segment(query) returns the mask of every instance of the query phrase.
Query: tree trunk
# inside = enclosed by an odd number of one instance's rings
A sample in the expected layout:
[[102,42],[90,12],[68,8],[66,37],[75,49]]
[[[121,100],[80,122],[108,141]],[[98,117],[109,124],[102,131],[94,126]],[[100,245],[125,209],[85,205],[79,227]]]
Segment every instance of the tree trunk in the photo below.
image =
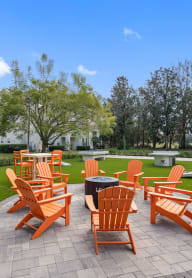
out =
[[184,149],[186,148],[186,135],[184,130],[182,135],[181,142],[181,148]]
[[144,130],[143,128],[142,135],[142,147],[144,147],[145,143],[144,138],[145,140],[144,135]]
[[169,144],[169,148],[171,151],[173,139],[173,136],[170,136]]
[[156,147],[156,137],[153,137],[153,149],[157,148]]
[[42,142],[42,153],[46,152],[46,148],[48,147],[48,143],[46,142]]
[[123,148],[125,151],[126,147],[126,138],[124,134],[123,136]]
[[167,151],[168,149],[168,136],[166,134],[165,139],[165,147]]

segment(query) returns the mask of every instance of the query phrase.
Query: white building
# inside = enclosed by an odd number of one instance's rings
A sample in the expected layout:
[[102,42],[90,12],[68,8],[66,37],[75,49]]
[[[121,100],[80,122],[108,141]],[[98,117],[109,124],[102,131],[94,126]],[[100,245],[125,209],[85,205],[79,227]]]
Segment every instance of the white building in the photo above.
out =
[[[66,150],[76,150],[77,146],[85,146],[89,145],[91,149],[93,148],[92,137],[95,136],[99,136],[99,133],[95,131],[96,132],[90,132],[89,135],[82,135],[74,136],[71,134],[66,134],[66,136],[62,136],[55,141],[54,145],[64,145]],[[6,137],[1,137],[0,135],[0,144],[27,144],[27,133],[21,132],[20,134],[16,134],[12,132],[11,133],[7,133]],[[41,151],[42,147],[41,139],[40,138],[38,134],[32,129],[30,132],[30,150],[38,152],[39,151]]]

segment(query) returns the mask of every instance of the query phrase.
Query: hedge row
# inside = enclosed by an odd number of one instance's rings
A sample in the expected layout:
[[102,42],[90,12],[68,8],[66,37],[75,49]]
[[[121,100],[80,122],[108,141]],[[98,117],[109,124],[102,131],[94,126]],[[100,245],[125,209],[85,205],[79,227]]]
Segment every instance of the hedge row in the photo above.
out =
[[79,150],[90,150],[90,146],[77,146],[76,149]]
[[49,146],[49,151],[58,150],[65,150],[65,145],[53,145]]
[[25,144],[1,144],[0,147],[0,153],[13,153],[13,151],[18,151],[23,149],[27,149],[27,145]]

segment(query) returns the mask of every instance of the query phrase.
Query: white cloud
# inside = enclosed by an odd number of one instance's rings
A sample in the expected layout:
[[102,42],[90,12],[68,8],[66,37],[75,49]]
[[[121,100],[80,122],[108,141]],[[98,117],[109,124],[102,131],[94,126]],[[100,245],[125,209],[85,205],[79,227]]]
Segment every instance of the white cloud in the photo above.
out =
[[10,73],[11,71],[11,70],[8,64],[4,61],[2,57],[0,57],[0,77],[4,77],[3,76]]
[[96,75],[96,71],[92,71],[87,69],[82,65],[79,65],[77,68],[78,72],[84,75]]
[[126,39],[128,36],[135,35],[137,39],[141,39],[142,38],[140,34],[139,33],[127,28],[125,28],[123,29],[123,33]]
[[41,58],[41,54],[37,52],[34,51],[32,54],[33,57],[36,58],[40,59]]

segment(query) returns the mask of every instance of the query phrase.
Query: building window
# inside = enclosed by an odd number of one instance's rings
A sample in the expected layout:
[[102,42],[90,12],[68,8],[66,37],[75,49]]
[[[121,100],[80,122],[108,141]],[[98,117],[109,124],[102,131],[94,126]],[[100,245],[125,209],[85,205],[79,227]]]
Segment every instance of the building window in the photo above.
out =
[[95,131],[92,132],[93,137],[96,137],[97,136],[97,132]]
[[61,144],[64,145],[65,145],[66,139],[67,138],[63,137],[61,139]]

